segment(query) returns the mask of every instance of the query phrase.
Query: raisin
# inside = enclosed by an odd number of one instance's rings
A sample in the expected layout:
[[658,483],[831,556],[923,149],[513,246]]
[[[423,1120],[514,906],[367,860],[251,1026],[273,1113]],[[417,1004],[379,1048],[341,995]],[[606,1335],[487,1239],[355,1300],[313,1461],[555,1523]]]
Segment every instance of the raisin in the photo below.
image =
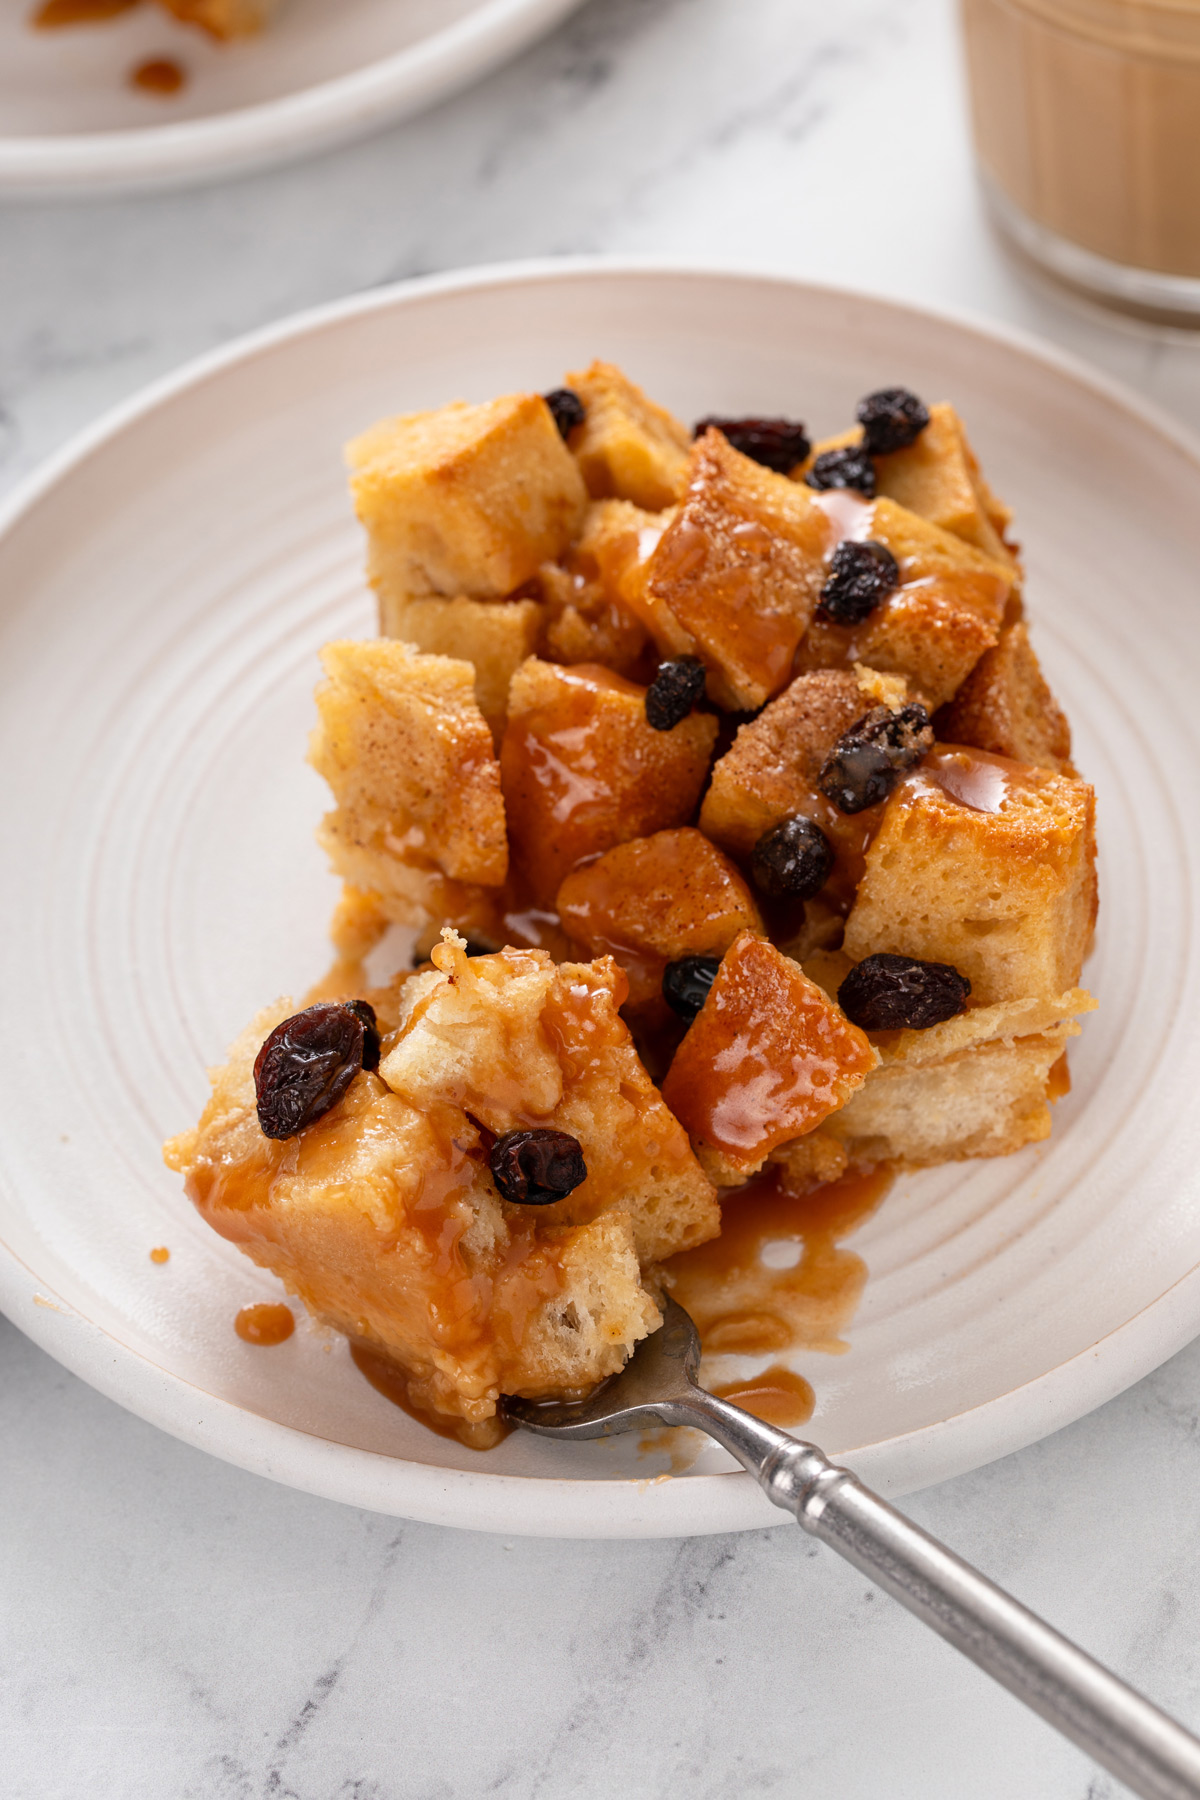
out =
[[927,408],[917,396],[902,386],[875,391],[858,402],[856,417],[863,428],[865,445],[872,455],[888,454],[910,446],[929,423],[930,416]]
[[770,417],[725,418],[717,416],[707,416],[695,424],[693,436],[698,437],[711,427],[720,430],[734,448],[751,459],[781,474],[786,474],[807,457],[811,446],[804,425],[784,418]]
[[861,443],[824,452],[817,456],[805,477],[806,484],[817,490],[840,489],[854,489],[868,498],[874,498],[876,490],[875,470],[869,453]]
[[873,540],[858,541],[844,540],[835,547],[830,563],[830,571],[820,594],[820,610],[823,615],[845,625],[860,625],[899,583],[900,573],[894,557],[885,545]]
[[702,661],[693,655],[660,663],[653,681],[646,693],[644,705],[647,722],[656,731],[668,731],[688,716],[705,691],[706,669]]
[[972,983],[951,965],[888,953],[870,955],[854,967],[838,989],[838,1002],[851,1022],[866,1030],[926,1029],[959,1015],[965,1008]]
[[885,799],[903,772],[917,764],[933,745],[933,732],[925,707],[911,702],[894,713],[885,707],[876,707],[841,735],[819,772],[818,787],[845,814],[855,814]]
[[571,431],[584,423],[586,416],[586,410],[580,396],[573,390],[565,387],[552,390],[543,397],[553,416],[561,437],[567,439]]
[[287,1139],[318,1120],[341,1099],[364,1064],[365,1032],[363,1019],[353,1007],[336,1001],[313,1005],[285,1020],[273,1030],[260,1048],[254,1067],[258,1120],[265,1136],[275,1139]]
[[673,1012],[689,1025],[703,1007],[720,967],[720,958],[700,955],[691,955],[668,963],[663,975],[662,988],[663,997]]
[[581,1145],[574,1136],[548,1127],[511,1130],[496,1140],[489,1154],[489,1168],[501,1197],[512,1204],[539,1205],[551,1204],[567,1196],[586,1179],[587,1171]]
[[765,894],[778,898],[786,895],[807,899],[816,894],[827,881],[833,865],[834,853],[827,836],[814,821],[800,813],[786,818],[759,838],[753,851],[752,870],[755,883]]
[[380,1062],[381,1040],[374,1008],[366,1001],[359,999],[344,1001],[345,1006],[362,1021],[364,1032],[363,1067],[370,1071],[377,1070]]

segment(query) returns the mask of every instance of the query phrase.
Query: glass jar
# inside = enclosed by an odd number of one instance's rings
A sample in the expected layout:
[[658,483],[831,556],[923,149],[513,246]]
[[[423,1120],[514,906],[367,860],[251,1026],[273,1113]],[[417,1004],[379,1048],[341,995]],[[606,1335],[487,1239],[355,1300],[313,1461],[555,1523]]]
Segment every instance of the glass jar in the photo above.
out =
[[1034,262],[1092,297],[1137,315],[1165,322],[1200,326],[1200,0],[961,0],[976,148],[990,205],[1000,229]]

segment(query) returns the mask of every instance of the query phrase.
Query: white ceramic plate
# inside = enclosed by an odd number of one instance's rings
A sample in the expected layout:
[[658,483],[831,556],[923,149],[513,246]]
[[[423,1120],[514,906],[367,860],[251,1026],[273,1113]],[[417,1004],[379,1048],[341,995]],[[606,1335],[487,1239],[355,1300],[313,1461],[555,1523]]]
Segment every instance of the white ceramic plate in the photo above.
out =
[[[318,149],[419,111],[464,87],[532,42],[577,6],[581,0],[289,0],[267,33],[253,40],[220,46],[149,6],[94,27],[35,33],[27,24],[35,0],[8,0],[0,9],[0,190],[27,193],[164,187],[239,172]],[[168,100],[131,88],[127,73],[142,59],[173,56],[189,73],[187,89]]]
[[861,391],[896,380],[960,404],[991,480],[1017,506],[1038,646],[1075,725],[1078,760],[1099,787],[1103,855],[1101,931],[1087,978],[1103,1004],[1071,1052],[1075,1084],[1046,1147],[906,1178],[854,1240],[871,1273],[847,1355],[795,1358],[818,1391],[815,1440],[894,1493],[934,1482],[1038,1438],[1120,1391],[1200,1331],[1200,1017],[1193,892],[1200,761],[1193,673],[1200,664],[1200,463],[1179,435],[1104,380],[1014,337],[871,298],[734,275],[563,266],[501,271],[416,284],[308,315],[194,367],[99,426],[23,491],[0,533],[0,730],[4,1032],[0,1044],[0,1304],[37,1342],[102,1391],[183,1438],[253,1470],[345,1502],[446,1523],[526,1533],[666,1535],[757,1526],[782,1519],[712,1446],[684,1477],[652,1483],[664,1466],[629,1443],[560,1447],[517,1434],[485,1459],[425,1431],[366,1387],[341,1345],[307,1325],[271,1352],[240,1344],[232,1314],[274,1285],[200,1222],[159,1160],[159,1140],[193,1120],[207,1091],[203,1071],[261,1002],[306,988],[328,959],[324,931],[337,889],[311,839],[324,789],[302,760],[321,641],[374,629],[339,458],[342,440],[381,414],[527,386],[546,388],[595,352],[616,360],[679,413],[785,411],[825,433],[843,425]]

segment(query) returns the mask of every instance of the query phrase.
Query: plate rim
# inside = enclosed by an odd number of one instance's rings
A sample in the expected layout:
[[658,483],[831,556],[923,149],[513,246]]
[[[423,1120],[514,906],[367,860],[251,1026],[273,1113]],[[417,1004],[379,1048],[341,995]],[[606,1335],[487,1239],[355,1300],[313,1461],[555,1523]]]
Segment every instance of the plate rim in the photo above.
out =
[[33,135],[0,135],[0,192],[17,198],[70,197],[95,192],[122,193],[179,187],[282,162],[345,142],[428,108],[484,76],[541,37],[582,4],[582,0],[485,0],[474,12],[405,49],[379,59],[360,69],[270,100],[192,119],[110,131]]
[[[336,1501],[432,1523],[518,1535],[584,1537],[675,1537],[788,1523],[743,1472],[690,1476],[684,1482],[562,1479],[440,1467],[331,1442],[209,1394],[131,1348],[55,1294],[6,1244],[0,1242],[0,1311],[49,1354],[98,1391],[169,1434],[245,1470]],[[411,302],[475,290],[593,279],[670,278],[777,287],[941,322],[1042,364],[1140,420],[1200,469],[1200,438],[1114,378],[1022,330],[961,310],[894,299],[869,289],[806,281],[777,273],[658,258],[586,256],[490,264],[398,282],[294,313],[186,362],[105,411],[27,474],[0,504],[0,540],[8,536],[68,475],[145,417],[209,379],[291,341]],[[912,1491],[996,1460],[1071,1423],[1139,1381],[1200,1333],[1200,1261],[1130,1318],[1054,1368],[963,1412],[845,1454],[843,1460],[892,1494]],[[930,1478],[919,1465],[931,1441],[939,1441],[939,1472]],[[1117,1372],[1101,1351],[1122,1338],[1128,1351]],[[529,1484],[547,1495],[546,1516],[530,1517]],[[180,1391],[196,1396],[196,1409],[180,1408]],[[225,1421],[213,1442],[212,1415]]]

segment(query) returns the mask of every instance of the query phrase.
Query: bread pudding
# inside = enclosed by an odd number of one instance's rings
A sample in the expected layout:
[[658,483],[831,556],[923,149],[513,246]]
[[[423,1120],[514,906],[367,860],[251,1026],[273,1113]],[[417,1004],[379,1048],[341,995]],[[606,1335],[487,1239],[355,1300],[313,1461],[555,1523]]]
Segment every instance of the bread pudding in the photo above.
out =
[[[1050,1133],[1050,1104],[1068,1089],[1066,1045],[1095,1001],[1078,985],[1097,911],[1094,795],[1072,765],[1069,727],[1041,672],[1027,626],[1010,514],[986,484],[954,407],[888,388],[860,401],[856,429],[814,445],[794,419],[704,419],[691,432],[614,366],[597,361],[545,395],[522,393],[381,421],[349,445],[350,478],[382,635],[327,645],[309,758],[333,796],[318,838],[344,889],[332,932],[341,961],[314,1001],[278,1000],[235,1042],[197,1127],[166,1147],[201,1215],[358,1347],[391,1363],[413,1409],[476,1446],[496,1441],[502,1396],[575,1396],[619,1369],[637,1341],[656,1328],[673,1257],[711,1242],[751,1181],[794,1199],[855,1172],[1007,1154]],[[362,961],[393,925],[410,931],[413,967],[373,987]]]

